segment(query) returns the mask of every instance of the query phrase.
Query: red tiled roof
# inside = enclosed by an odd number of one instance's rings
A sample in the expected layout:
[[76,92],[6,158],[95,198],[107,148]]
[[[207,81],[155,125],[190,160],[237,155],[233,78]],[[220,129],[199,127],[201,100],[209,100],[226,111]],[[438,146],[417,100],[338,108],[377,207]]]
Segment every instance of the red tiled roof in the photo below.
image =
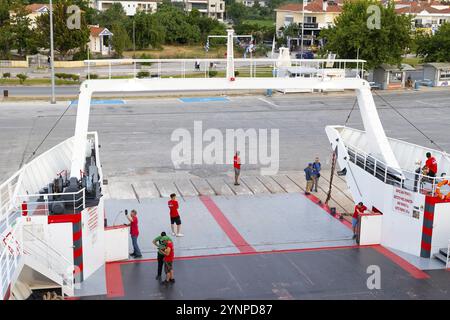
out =
[[415,14],[422,13],[420,12],[425,11],[431,14],[435,14],[450,13],[450,6],[446,6],[448,7],[443,9],[434,8],[438,4],[433,4],[423,3],[419,4],[415,2],[411,2],[413,3],[408,3],[408,5],[401,8],[395,9],[396,12],[400,14],[409,14],[407,13]]
[[90,28],[90,34],[94,37],[98,37],[99,35],[105,28],[96,26],[92,26],[88,27]]
[[[331,2],[328,2],[327,6],[326,11],[323,10],[323,1],[321,0],[314,0],[304,5],[306,6],[304,7],[305,11],[307,11],[317,13],[324,12],[341,12],[342,10],[342,0],[335,1]],[[293,11],[302,12],[302,4],[300,3],[289,3],[281,6],[276,9],[276,10],[283,11]]]
[[48,8],[48,6],[47,4],[43,4],[35,3],[36,4],[31,4],[26,6],[25,9],[30,12],[34,12],[38,11],[42,8],[44,7]]

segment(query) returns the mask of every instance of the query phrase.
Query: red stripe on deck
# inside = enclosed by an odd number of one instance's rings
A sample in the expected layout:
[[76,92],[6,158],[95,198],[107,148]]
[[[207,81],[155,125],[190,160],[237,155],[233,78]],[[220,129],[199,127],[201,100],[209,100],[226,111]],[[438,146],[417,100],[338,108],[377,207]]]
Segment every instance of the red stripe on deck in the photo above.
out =
[[239,250],[242,253],[256,252],[256,250],[248,243],[246,241],[237,230],[226,217],[210,197],[206,196],[200,196],[200,199],[222,229],[233,243]]
[[380,253],[389,259],[403,269],[409,273],[413,278],[420,279],[427,279],[431,277],[426,273],[416,267],[405,260],[386,248],[381,246],[373,246],[373,249]]
[[120,264],[106,263],[105,271],[106,275],[106,279],[107,295],[108,298],[118,297],[122,297],[125,295],[124,292],[123,283]]

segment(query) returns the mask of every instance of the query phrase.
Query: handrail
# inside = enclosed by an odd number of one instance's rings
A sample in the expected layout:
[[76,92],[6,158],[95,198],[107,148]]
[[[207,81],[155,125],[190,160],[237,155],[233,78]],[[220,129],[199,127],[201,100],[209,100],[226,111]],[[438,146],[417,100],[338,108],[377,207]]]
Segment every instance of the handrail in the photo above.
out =
[[[63,255],[44,241],[29,231],[24,227],[23,248],[24,254],[34,257],[40,257],[36,260],[43,264],[51,270],[55,271],[58,275],[62,276],[63,284],[72,290],[74,286],[74,267],[72,262],[71,262]],[[25,235],[32,238],[32,240],[25,239]]]
[[448,244],[446,259],[446,269],[449,269],[450,265],[450,241],[449,239]]
[[[424,175],[420,172],[413,172],[409,170],[401,169],[401,172],[394,168],[390,167],[385,163],[357,147],[348,143],[344,142],[349,156],[349,161],[354,163],[380,180],[386,183],[399,186],[403,189],[419,193],[425,192],[435,196],[436,185],[440,181],[450,179],[450,176],[432,177]],[[431,184],[431,190],[425,189],[425,183]],[[407,182],[413,182],[412,190],[409,188]],[[368,159],[372,160],[373,165],[369,167],[368,164]],[[391,177],[396,175],[398,173],[397,179],[392,179]]]
[[18,228],[19,224],[15,224],[9,231],[5,236],[5,237],[0,243],[1,252],[0,253],[0,299],[5,298],[8,288],[13,280],[13,278],[17,273],[17,269],[20,263],[23,256],[23,247],[21,244],[21,233],[20,235],[21,228]]

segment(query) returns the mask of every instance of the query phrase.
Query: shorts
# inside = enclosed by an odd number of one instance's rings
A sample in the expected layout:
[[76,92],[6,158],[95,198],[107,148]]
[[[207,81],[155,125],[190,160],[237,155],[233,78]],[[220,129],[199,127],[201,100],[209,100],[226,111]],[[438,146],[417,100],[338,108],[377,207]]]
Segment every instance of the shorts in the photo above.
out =
[[173,261],[171,262],[164,261],[164,269],[166,274],[172,271],[173,269]]
[[356,227],[358,223],[358,219],[356,218],[352,218],[352,227],[355,228]]
[[171,224],[173,224],[180,225],[181,223],[181,221],[180,216],[176,216],[178,217],[171,217],[170,220],[171,220]]
[[235,174],[235,175],[239,175],[240,173],[240,168],[234,168]]

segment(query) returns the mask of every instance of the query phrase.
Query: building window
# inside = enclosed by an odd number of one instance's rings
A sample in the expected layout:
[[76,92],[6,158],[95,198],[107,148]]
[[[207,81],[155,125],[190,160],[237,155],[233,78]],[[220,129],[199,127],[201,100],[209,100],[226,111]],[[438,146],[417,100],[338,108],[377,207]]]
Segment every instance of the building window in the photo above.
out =
[[441,69],[440,72],[440,76],[439,80],[450,80],[450,69]]
[[285,16],[284,23],[285,26],[288,26],[293,23],[294,19],[293,16]]
[[316,17],[306,16],[305,19],[305,21],[303,22],[308,23],[316,23]]
[[446,22],[446,19],[439,19],[439,23],[440,25]]

